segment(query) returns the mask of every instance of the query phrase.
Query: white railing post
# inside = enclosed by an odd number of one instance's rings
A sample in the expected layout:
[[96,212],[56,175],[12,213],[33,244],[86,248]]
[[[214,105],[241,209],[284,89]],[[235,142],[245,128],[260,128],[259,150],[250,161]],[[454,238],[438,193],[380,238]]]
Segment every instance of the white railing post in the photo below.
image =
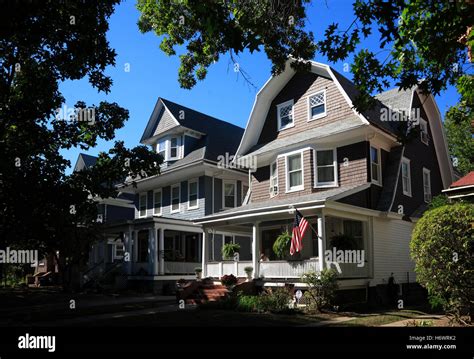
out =
[[255,222],[253,226],[252,233],[252,257],[253,273],[253,277],[258,279],[259,275],[259,261],[260,235],[259,222]]
[[219,262],[219,277],[220,279],[223,275],[223,262],[221,262],[223,261]]
[[237,277],[239,276],[238,267],[238,263],[236,260],[234,263],[234,268],[235,276]]
[[318,241],[318,250],[319,266],[319,270],[322,271],[325,267],[324,261],[326,246],[325,224],[325,217],[322,211],[321,214],[317,219]]
[[159,274],[164,276],[165,272],[164,251],[164,229],[163,227],[159,229],[159,240],[158,244],[159,262]]
[[208,238],[207,229],[205,228],[203,228],[202,239],[202,277],[205,278],[207,277],[207,260],[208,254],[207,256],[208,244]]

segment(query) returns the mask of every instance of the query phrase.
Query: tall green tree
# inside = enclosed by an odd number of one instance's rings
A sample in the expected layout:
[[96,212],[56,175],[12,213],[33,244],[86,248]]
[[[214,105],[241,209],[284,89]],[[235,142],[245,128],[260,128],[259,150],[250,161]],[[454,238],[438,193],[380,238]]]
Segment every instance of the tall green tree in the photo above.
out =
[[[249,1],[227,0],[206,1],[138,0],[137,7],[141,13],[138,24],[141,32],[152,32],[163,38],[160,47],[167,55],[175,55],[180,52],[181,64],[178,73],[179,84],[184,88],[192,88],[198,80],[203,80],[206,76],[209,66],[223,55],[228,53],[235,62],[236,56],[245,50],[252,52],[263,50],[272,62],[272,75],[281,73],[289,56],[295,59],[292,66],[299,70],[307,69],[305,61],[313,59],[317,53],[324,54],[331,62],[346,61],[353,55],[351,70],[360,93],[354,104],[360,111],[373,105],[372,93],[381,91],[392,82],[404,89],[416,85],[436,95],[450,84],[454,84],[466,71],[467,55],[473,44],[474,3],[466,1],[439,1],[401,0],[390,1],[374,0],[355,0],[352,5],[354,16],[352,23],[341,25],[336,21],[326,29],[321,39],[314,39],[314,33],[307,30],[307,8],[312,3],[308,0],[287,1],[271,0]],[[364,45],[364,40],[375,36],[380,46],[369,51]],[[313,20],[312,25],[318,26]]]
[[141,146],[131,149],[125,148],[122,142],[116,142],[108,153],[101,153],[94,168],[68,176],[64,173],[70,164],[61,154],[62,150],[77,147],[86,150],[96,146],[98,139],[110,141],[114,139],[115,131],[123,126],[128,117],[128,111],[117,104],[103,101],[96,105],[79,102],[75,105],[65,104],[59,89],[60,81],[76,80],[86,77],[94,88],[103,93],[111,91],[112,79],[105,74],[106,67],[114,65],[116,54],[107,41],[108,20],[119,0],[106,2],[80,1],[11,3],[2,5],[0,27],[0,249],[7,246],[39,250],[43,253],[60,251],[60,267],[65,274],[85,262],[90,242],[97,238],[100,225],[97,220],[97,208],[92,198],[117,196],[115,185],[127,177],[131,179],[157,173],[162,158]]
[[456,105],[452,107],[446,112],[444,124],[446,130],[448,146],[450,153],[453,158],[453,164],[461,174],[465,175],[474,169],[474,141],[473,134],[474,130],[472,126],[474,119],[473,107],[474,103],[474,96],[472,92],[474,81],[474,77],[465,75],[459,79],[457,87],[461,97],[460,102]]

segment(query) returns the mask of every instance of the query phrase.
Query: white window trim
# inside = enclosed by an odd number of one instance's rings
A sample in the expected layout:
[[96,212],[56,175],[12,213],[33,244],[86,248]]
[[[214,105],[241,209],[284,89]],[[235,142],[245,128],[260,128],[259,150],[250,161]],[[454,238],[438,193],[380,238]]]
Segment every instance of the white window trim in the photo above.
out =
[[[429,203],[431,201],[426,201],[426,194],[429,194],[431,199],[432,192],[431,189],[431,171],[428,169],[424,167],[423,168],[423,195],[425,203]],[[429,174],[428,175],[428,181],[429,193],[426,193],[425,190],[425,180],[424,182],[425,177],[425,173]]]
[[[382,166],[381,151],[380,147],[370,144],[369,153],[370,165],[370,169],[371,183],[375,184],[379,186],[382,186]],[[377,166],[378,172],[378,176],[379,180],[378,181],[373,179],[372,172],[372,166],[371,149],[373,148],[377,150],[377,155],[379,162]]]
[[[222,183],[222,208],[225,209],[236,208],[237,206],[237,181],[235,180],[223,180]],[[234,186],[234,207],[226,207],[225,204],[225,184],[233,184]]]
[[[153,215],[158,216],[162,215],[163,199],[163,194],[162,189],[158,189],[153,192]],[[159,192],[160,194],[160,205],[159,212],[156,212],[155,201],[155,194]]]
[[[325,149],[323,148],[319,148],[321,149],[315,149],[313,150],[314,174],[314,187],[317,188],[321,188],[338,187],[338,169],[337,154],[337,150],[333,148],[329,148]],[[318,183],[317,172],[317,152],[324,151],[328,151],[330,150],[334,151],[333,152],[333,156],[334,176],[334,181],[332,182],[324,182]]]
[[[324,89],[315,92],[309,95],[308,95],[307,99],[308,111],[308,122],[311,121],[319,119],[327,116],[327,105],[326,90]],[[322,92],[324,96],[324,112],[320,114],[313,117],[311,115],[311,111],[310,98],[320,93]]]
[[[139,218],[143,218],[147,217],[148,207],[148,193],[146,192],[141,192],[143,193],[139,193],[138,210],[138,216]],[[142,206],[141,199],[144,194],[145,198],[145,215],[141,215],[141,208]]]
[[[192,179],[188,181],[188,209],[191,210],[198,209],[199,207],[199,180],[197,179]],[[192,183],[196,183],[196,204],[195,206],[191,206],[190,203],[190,187]]]
[[[285,169],[286,193],[290,193],[299,191],[304,190],[304,160],[303,156],[304,150],[298,150],[300,151],[296,151],[285,154]],[[289,173],[288,168],[289,170],[288,158],[298,153],[300,154],[301,160],[302,183],[302,184],[293,188],[290,188],[289,183]]]
[[[273,193],[273,191],[272,186],[273,188],[272,181],[273,177],[276,177],[276,185],[278,188],[279,191],[279,187],[278,168],[278,159],[275,159],[270,165],[270,196],[271,198],[277,195]],[[276,166],[276,170],[275,168],[276,173],[276,174],[277,175],[272,177],[272,167],[274,163]]]
[[[400,171],[401,171],[400,176],[401,174],[402,184],[402,190],[403,194],[407,196],[412,197],[412,193],[411,176],[410,159],[406,158],[407,157],[402,157],[402,165]],[[408,187],[409,185],[408,191],[405,191],[403,188],[403,163],[405,163],[407,164],[408,172]]]
[[[429,145],[428,130],[428,122],[425,120],[421,118],[419,119],[420,123],[420,141],[426,145]],[[423,140],[423,133],[424,133],[422,129],[422,124],[425,126],[426,130],[426,141]]]
[[[181,212],[181,186],[182,185],[179,184],[171,186],[170,191],[170,213],[177,213]],[[177,210],[173,210],[173,188],[176,188],[176,186],[179,190],[179,201],[178,208]]]
[[[277,117],[278,131],[281,131],[290,128],[294,127],[294,120],[295,122],[294,115],[294,100],[292,99],[277,105]],[[291,104],[292,107],[291,111],[292,123],[284,127],[281,126],[280,109],[281,107],[285,107],[289,105]]]
[[[180,135],[169,135],[171,136],[166,136],[162,138],[157,142],[155,146],[156,150],[156,153],[159,153],[159,143],[164,141],[165,145],[165,149],[163,153],[164,154],[163,159],[164,162],[171,161],[179,160],[179,159],[183,158],[184,150],[184,136]],[[175,157],[171,157],[171,142],[172,138],[176,138],[177,140],[177,150],[176,152],[177,156]]]

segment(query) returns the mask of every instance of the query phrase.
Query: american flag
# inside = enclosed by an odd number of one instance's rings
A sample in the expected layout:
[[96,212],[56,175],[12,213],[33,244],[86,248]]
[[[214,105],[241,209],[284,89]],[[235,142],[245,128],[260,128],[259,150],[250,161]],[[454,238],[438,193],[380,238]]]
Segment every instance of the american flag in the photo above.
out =
[[304,236],[308,226],[308,222],[302,215],[298,210],[296,210],[295,219],[293,226],[291,242],[290,253],[292,256],[296,252],[301,251],[303,247],[302,242]]

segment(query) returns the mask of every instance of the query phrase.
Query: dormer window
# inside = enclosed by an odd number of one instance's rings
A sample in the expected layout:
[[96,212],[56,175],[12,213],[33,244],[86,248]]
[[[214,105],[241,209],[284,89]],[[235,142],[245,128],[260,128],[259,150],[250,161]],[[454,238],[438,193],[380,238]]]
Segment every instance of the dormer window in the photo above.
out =
[[177,159],[178,157],[178,137],[172,137],[170,140],[170,152],[169,159]]
[[157,144],[156,148],[157,152],[163,156],[164,162],[177,160],[181,158],[182,151],[181,146],[183,141],[181,136],[172,136],[174,137],[169,137],[161,139]]
[[278,126],[278,130],[280,131],[294,126],[293,111],[293,107],[294,101],[290,100],[278,105],[277,106]]
[[321,118],[326,116],[326,91],[324,90],[316,93],[308,97],[308,108],[309,112],[308,115],[308,119],[309,121]]

